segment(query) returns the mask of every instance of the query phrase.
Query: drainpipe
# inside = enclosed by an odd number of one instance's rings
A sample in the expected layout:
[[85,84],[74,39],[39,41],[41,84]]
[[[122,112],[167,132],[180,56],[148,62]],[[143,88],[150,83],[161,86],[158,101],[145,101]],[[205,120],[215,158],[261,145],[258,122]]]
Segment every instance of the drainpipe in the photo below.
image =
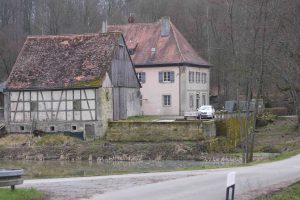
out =
[[182,100],[181,101],[182,96],[181,89],[181,71],[180,64],[178,64],[179,72],[179,114],[181,117],[182,113],[181,107],[182,108],[181,102]]

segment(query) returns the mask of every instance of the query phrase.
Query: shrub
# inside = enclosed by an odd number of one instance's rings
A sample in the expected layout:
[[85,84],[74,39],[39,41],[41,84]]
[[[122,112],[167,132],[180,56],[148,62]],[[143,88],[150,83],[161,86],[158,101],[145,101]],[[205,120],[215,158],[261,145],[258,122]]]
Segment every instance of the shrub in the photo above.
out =
[[265,112],[270,113],[274,115],[281,116],[287,115],[288,113],[288,109],[285,107],[275,107],[271,108],[265,108]]
[[256,124],[256,126],[259,127],[265,126],[269,123],[273,123],[276,120],[277,116],[273,114],[268,112],[265,112],[261,114],[257,117]]
[[263,146],[260,150],[260,151],[268,153],[281,153],[281,151],[277,148],[273,146],[269,145],[265,145],[267,146]]

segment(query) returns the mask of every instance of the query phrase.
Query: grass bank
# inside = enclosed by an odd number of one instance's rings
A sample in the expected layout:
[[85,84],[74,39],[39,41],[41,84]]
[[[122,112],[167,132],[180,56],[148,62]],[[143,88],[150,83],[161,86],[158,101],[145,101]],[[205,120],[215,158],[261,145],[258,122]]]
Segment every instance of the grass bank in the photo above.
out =
[[[103,140],[88,141],[84,141],[67,136],[56,134],[51,134],[40,137],[33,137],[33,135],[22,135],[24,134],[15,135],[11,134],[0,138],[0,159],[15,160],[58,160],[81,161],[91,160],[96,161],[106,160],[123,161],[152,160],[185,160],[208,161],[235,161],[240,160],[240,153],[239,144],[227,146],[228,142],[225,137],[220,137],[202,141],[168,142],[111,142]],[[298,149],[300,149],[300,132],[296,129],[297,119],[291,118],[283,118],[275,121],[263,127],[257,129],[256,136],[256,142],[255,149],[256,155],[269,153],[274,155],[273,152],[280,155],[272,158],[271,161],[284,159],[300,153]],[[255,160],[261,162],[261,159],[266,160],[271,159],[264,156],[256,156]],[[151,120],[153,116],[144,116],[139,120]],[[134,118],[130,120],[138,120]],[[235,150],[234,146],[238,147]]]
[[258,152],[279,153],[291,151],[296,149],[300,149],[300,133],[297,127],[297,118],[295,117],[291,117],[289,118],[279,118],[275,121],[273,123],[269,123],[267,126],[259,127],[256,132],[255,151]]
[[8,188],[0,188],[0,200],[44,200],[46,199],[44,195],[40,192],[34,189],[21,189],[17,188],[16,190],[12,191]]
[[299,200],[300,198],[300,183],[298,183],[281,190],[281,191],[266,195],[267,196],[260,197],[255,200]]

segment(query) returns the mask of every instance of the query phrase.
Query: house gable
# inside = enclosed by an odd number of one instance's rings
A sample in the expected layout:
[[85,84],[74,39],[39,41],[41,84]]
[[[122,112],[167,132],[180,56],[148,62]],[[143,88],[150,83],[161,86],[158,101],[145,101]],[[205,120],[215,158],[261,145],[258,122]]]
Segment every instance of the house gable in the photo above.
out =
[[203,67],[210,67],[211,65],[202,58],[201,58],[175,26],[169,19],[163,18],[157,22],[151,23],[132,23],[125,25],[110,25],[108,28],[109,31],[119,31],[123,33],[128,47],[132,53],[131,57],[134,63],[135,67],[152,66],[168,66],[189,65]]
[[121,36],[121,33],[107,33],[105,34],[68,35],[58,36],[40,36],[28,37],[20,53],[9,77],[7,86],[8,90],[35,90],[48,89],[93,88],[101,87],[105,77],[106,72],[110,71],[115,50],[118,45],[118,40]]
[[118,45],[115,49],[113,56],[111,70],[110,72],[111,76],[112,85],[115,87],[139,88],[141,87],[141,86],[137,78],[136,74],[130,55],[129,55],[125,41],[123,37],[118,38]]

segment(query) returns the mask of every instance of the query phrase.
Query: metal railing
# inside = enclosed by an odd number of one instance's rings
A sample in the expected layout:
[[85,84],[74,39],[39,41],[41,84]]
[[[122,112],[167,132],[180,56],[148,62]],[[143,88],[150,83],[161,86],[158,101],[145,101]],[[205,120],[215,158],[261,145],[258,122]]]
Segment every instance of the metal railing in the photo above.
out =
[[0,169],[0,187],[5,187],[10,186],[11,188],[11,190],[13,190],[15,189],[15,185],[19,185],[24,183],[23,182],[22,175],[24,174],[24,170],[22,169]]

